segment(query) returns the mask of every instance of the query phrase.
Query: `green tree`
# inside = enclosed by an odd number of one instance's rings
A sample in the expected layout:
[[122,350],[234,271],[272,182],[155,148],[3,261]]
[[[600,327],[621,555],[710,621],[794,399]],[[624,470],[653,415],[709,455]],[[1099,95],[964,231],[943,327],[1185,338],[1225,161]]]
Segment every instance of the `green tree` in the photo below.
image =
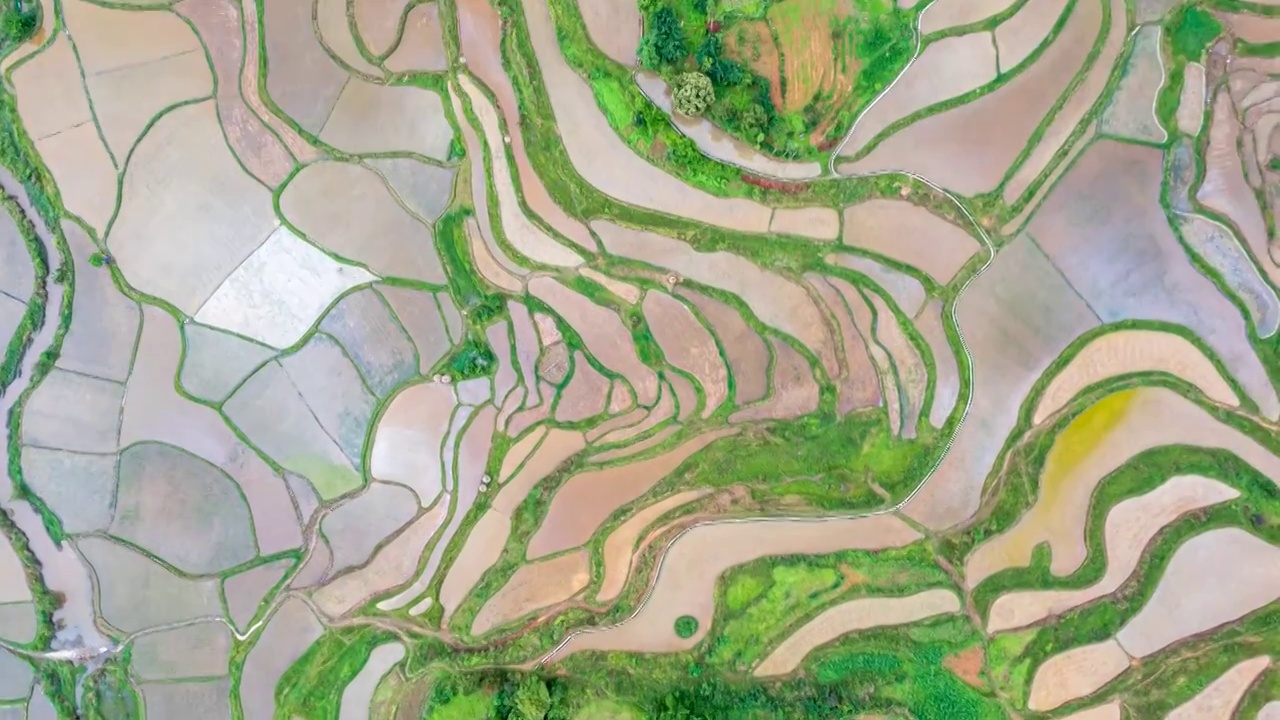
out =
[[681,23],[673,10],[669,7],[661,7],[647,18],[645,32],[642,40],[639,54],[642,64],[651,69],[657,69],[682,62],[689,54]]
[[676,113],[690,117],[701,116],[715,101],[715,92],[711,79],[705,74],[698,72],[687,72],[676,77],[673,95],[673,107]]
[[741,129],[746,138],[759,146],[764,140],[768,129],[769,119],[769,114],[763,106],[757,103],[753,103],[743,108],[739,115],[738,121]]
[[529,674],[520,684],[516,692],[514,700],[514,711],[510,717],[514,720],[544,720],[552,705],[550,693],[546,685],[541,678]]

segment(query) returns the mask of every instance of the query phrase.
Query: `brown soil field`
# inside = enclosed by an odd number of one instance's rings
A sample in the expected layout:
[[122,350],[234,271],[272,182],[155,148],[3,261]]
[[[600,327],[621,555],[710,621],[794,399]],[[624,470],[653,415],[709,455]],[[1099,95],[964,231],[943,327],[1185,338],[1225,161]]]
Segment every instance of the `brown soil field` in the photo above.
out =
[[1175,334],[1154,330],[1129,329],[1112,332],[1099,337],[1085,346],[1047,386],[1032,416],[1033,424],[1039,424],[1065,406],[1076,395],[1087,387],[1108,378],[1132,373],[1149,372],[1164,372],[1184,380],[1196,387],[1214,402],[1234,407],[1239,405],[1239,399],[1211,361],[1191,342]]
[[1161,143],[1168,138],[1156,114],[1156,97],[1165,80],[1165,72],[1161,55],[1161,27],[1148,25],[1138,29],[1133,36],[1133,48],[1121,75],[1120,83],[1110,101],[1103,109],[1099,122],[1099,131],[1112,136]]
[[926,35],[953,27],[970,24],[999,13],[1013,5],[1017,0],[937,0],[924,10],[920,21],[920,32]]
[[338,255],[361,263],[377,274],[418,280],[431,283],[443,283],[445,278],[432,244],[432,230],[415,219],[399,205],[379,175],[360,165],[332,162],[322,162],[307,166],[290,181],[280,197],[280,208],[284,216],[312,241]]
[[905,438],[914,438],[929,379],[928,369],[919,351],[907,335],[885,300],[877,294],[869,294],[877,315],[875,336],[888,353],[895,367],[902,404],[902,415],[901,436]]
[[779,208],[774,211],[769,230],[771,234],[788,234],[826,241],[837,239],[840,233],[840,216],[833,208],[809,207],[807,208]]
[[[201,49],[199,40],[189,26],[169,12],[133,12],[109,8],[81,0],[69,0],[60,4],[67,31],[75,42],[76,50],[87,76],[94,76],[107,71],[140,65],[152,60]],[[138,42],[138,38],[147,38],[147,42]]]
[[827,310],[835,319],[835,324],[842,338],[842,372],[838,386],[838,396],[837,411],[842,415],[864,407],[872,407],[881,403],[877,372],[871,361],[864,338],[854,323],[847,306],[841,295],[825,277],[814,273],[809,273],[804,277],[822,300]]
[[728,370],[715,340],[710,333],[694,316],[686,306],[671,296],[655,290],[647,293],[643,303],[643,311],[650,328],[667,361],[675,367],[692,375],[702,386],[706,401],[702,413],[705,419],[724,403],[728,395]]
[[771,101],[776,108],[783,107],[781,71],[782,67],[779,51],[768,24],[765,20],[751,20],[736,25],[731,32],[724,33],[724,56],[741,61],[769,82]]
[[680,430],[682,426],[674,423],[663,428],[649,437],[631,444],[602,452],[588,457],[588,461],[594,463],[605,463],[642,453],[651,448],[659,445]]
[[416,492],[423,507],[429,506],[443,488],[444,469],[441,464],[442,444],[448,432],[455,399],[449,385],[437,383],[425,383],[411,386],[394,397],[382,415],[374,434],[370,459],[370,475],[376,479],[405,485]]
[[[400,35],[401,19],[411,0],[354,0],[353,15],[356,29],[368,50],[376,57],[384,56]],[[416,7],[410,11],[410,17],[420,8],[429,8],[432,14],[438,14],[437,6],[432,2]],[[405,32],[408,32],[408,21],[405,22]]]
[[1067,4],[1067,0],[1030,0],[1020,9],[995,29],[994,35],[1002,72],[1008,72],[1032,54],[1033,51],[1043,43],[1062,14]]
[[[225,143],[213,102],[205,102],[171,111],[155,124],[133,153],[123,181],[122,203],[107,241],[115,261],[134,287],[168,300],[184,312],[193,316],[225,279],[266,239],[276,225],[270,192],[243,171]],[[180,235],[185,240],[179,244],[170,240]],[[217,194],[208,193],[210,187],[220,188]]]
[[568,460],[583,450],[585,443],[582,433],[558,428],[551,428],[543,441],[515,475],[508,480],[504,480],[504,486],[494,500],[493,507],[506,515],[512,515],[534,487]]
[[1032,711],[1048,711],[1076,699],[1090,695],[1118,676],[1130,667],[1130,658],[1115,640],[1107,640],[1099,643],[1072,648],[1051,657],[1038,667],[1032,681],[1027,706]]
[[611,601],[621,593],[629,576],[637,541],[648,527],[665,514],[705,496],[712,491],[704,489],[684,491],[668,497],[638,511],[621,524],[607,537],[603,547],[603,576],[600,588],[596,596],[596,602],[603,603]]
[[589,267],[580,267],[579,272],[584,277],[602,286],[611,293],[633,305],[640,302],[643,292],[640,288],[617,279]]
[[586,543],[604,522],[620,508],[640,497],[673,472],[688,458],[717,440],[737,433],[735,429],[723,428],[702,434],[663,454],[631,464],[579,473],[568,479],[557,491],[538,529],[529,541],[527,557],[535,559]]
[[1187,541],[1175,551],[1148,602],[1117,634],[1116,638],[1128,653],[1136,657],[1146,657],[1187,637],[1233,621],[1275,602],[1280,596],[1280,573],[1258,572],[1259,568],[1276,567],[1280,560],[1280,549],[1240,528],[1221,528],[1206,532]]
[[1211,683],[1189,701],[1179,706],[1165,716],[1165,720],[1229,720],[1236,716],[1236,708],[1257,678],[1272,665],[1272,658],[1265,656],[1260,656],[1239,663]]
[[752,672],[757,678],[792,673],[814,649],[850,633],[870,628],[906,624],[941,614],[960,612],[960,601],[951,590],[936,589],[905,597],[869,597],[850,600],[830,608],[803,625],[779,644]]
[[294,165],[294,160],[284,145],[267,127],[246,102],[240,91],[239,80],[244,56],[243,34],[239,4],[229,0],[184,0],[173,7],[175,11],[192,22],[208,51],[217,80],[216,98],[219,117],[232,150],[249,172],[265,184],[275,187],[285,180]]
[[459,75],[458,84],[470,101],[471,107],[479,119],[482,132],[492,155],[487,176],[496,193],[503,234],[518,253],[539,264],[573,267],[583,264],[582,258],[543,230],[523,212],[511,168],[502,149],[505,145],[496,109],[475,83],[466,75]]
[[1079,335],[1098,324],[1094,315],[1029,238],[1024,237],[1003,248],[987,270],[973,282],[958,303],[957,320],[969,346],[973,362],[973,398],[970,411],[957,432],[953,446],[931,478],[907,506],[906,513],[928,527],[948,527],[968,519],[979,506],[983,484],[1009,431],[1014,427],[1022,399],[1053,360]]
[[[890,170],[908,171],[927,177],[938,185],[963,195],[973,195],[995,189],[1040,123],[1083,64],[1102,25],[1101,0],[1088,0],[1078,5],[1061,34],[1034,65],[997,90],[974,101],[917,122],[889,137],[861,160],[839,166],[840,173],[853,174]],[[925,12],[923,23],[943,6],[935,5]],[[1111,0],[1122,8],[1117,16],[1123,16],[1123,0]]]
[[516,471],[530,456],[541,441],[547,430],[545,426],[538,426],[512,444],[504,457],[497,479],[501,483],[507,482]]
[[1173,234],[1158,197],[1164,174],[1162,152],[1151,148],[1102,139],[1089,147],[1054,189],[1033,217],[1029,230],[1040,247],[1080,296],[1104,323],[1132,318],[1165,321],[1185,326],[1204,341],[1269,418],[1280,418],[1280,401],[1249,340],[1246,322],[1238,308],[1220,293],[1216,285],[1196,269]]
[[960,392],[960,376],[957,362],[946,335],[943,315],[944,307],[940,300],[930,300],[917,317],[915,322],[918,330],[928,345],[932,356],[935,373],[935,386],[933,399],[928,416],[930,424],[937,428],[942,428],[955,406]]
[[[264,3],[261,26],[265,39],[266,56],[261,60],[267,67],[265,91],[279,108],[312,135],[319,134],[350,76],[331,60],[313,30],[312,13],[314,6],[308,2]],[[242,82],[246,97],[253,97],[256,83],[245,79],[248,75],[248,62]],[[246,12],[246,28],[256,19]],[[257,43],[251,37],[247,47],[257,48]]]
[[522,565],[499,590],[492,595],[477,613],[471,627],[471,634],[479,636],[528,614],[567,600],[587,586],[591,579],[589,551],[583,549],[547,560]]
[[272,720],[276,714],[275,689],[282,675],[321,637],[325,629],[302,600],[293,598],[284,602],[271,618],[245,659],[239,690],[239,696],[244,720]]
[[[1048,166],[1056,153],[1061,149],[1104,91],[1114,68],[1124,48],[1128,31],[1127,23],[1113,20],[1106,32],[1106,37],[1101,51],[1065,104],[1055,114],[1041,138],[1007,184],[1003,196],[1006,202],[1013,203]],[[1077,5],[1072,18],[1054,43],[1055,47],[1065,40],[1078,43],[1082,49],[1090,47],[1097,31],[1081,35],[1071,34],[1074,17],[1082,15],[1082,8],[1091,8],[1094,2]],[[1110,4],[1110,17],[1114,19],[1126,17],[1127,9],[1123,0],[1108,0]],[[1071,69],[1073,73],[1083,65],[1082,57],[1073,59]],[[1054,53],[1050,49],[1037,64],[1042,64]],[[1043,113],[1036,113],[1037,118],[1044,117]]]
[[[549,659],[554,660],[583,650],[609,650],[643,652],[673,652],[693,648],[710,629],[715,609],[715,583],[726,570],[762,557],[798,554],[822,554],[844,549],[879,549],[904,546],[920,538],[919,533],[893,515],[884,515],[853,519],[724,521],[695,526],[677,537],[665,551],[659,565],[652,593],[634,616],[618,625],[581,632],[571,638]],[[683,640],[673,631],[674,621],[684,614],[698,619],[698,631],[691,637]]]
[[734,381],[734,402],[739,405],[748,404],[764,397],[768,391],[769,350],[762,338],[748,325],[734,308],[718,300],[685,287],[679,287],[676,292],[692,303],[707,322],[712,332],[719,338]]
[[822,313],[802,286],[778,274],[764,270],[743,257],[726,252],[700,252],[684,242],[650,232],[634,230],[599,219],[591,224],[609,252],[676,271],[687,278],[736,295],[742,299],[760,321],[795,338],[817,355],[829,377],[838,377],[839,367],[831,330]]
[[1241,167],[1241,157],[1237,149],[1241,133],[1240,121],[1232,106],[1229,94],[1224,89],[1219,91],[1214,103],[1209,135],[1209,143],[1204,160],[1205,172],[1203,182],[1194,197],[1205,206],[1222,214],[1237,227],[1261,270],[1273,284],[1280,281],[1280,267],[1270,251],[1266,223],[1253,190],[1246,180]]
[[910,202],[888,199],[875,199],[847,207],[844,212],[844,243],[882,255],[919,269],[941,284],[948,283],[968,260],[981,249],[981,245],[963,229]]
[[510,534],[511,522],[507,515],[494,508],[487,511],[470,531],[461,550],[446,574],[439,593],[439,599],[447,619],[453,613],[484,575],[497,561]]
[[969,685],[980,689],[987,687],[982,675],[985,664],[985,648],[981,645],[977,645],[943,659],[943,666]]
[[772,212],[769,208],[750,200],[721,198],[691,187],[666,173],[632,151],[614,131],[601,110],[588,83],[571,68],[561,54],[553,22],[545,0],[530,0],[522,4],[531,40],[568,157],[583,179],[604,193],[621,201],[672,215],[688,217],[705,223],[747,232],[763,233],[767,231]]
[[782,62],[782,76],[785,80],[781,108],[785,113],[802,111],[817,94],[822,93],[832,107],[839,107],[853,88],[858,67],[852,51],[852,41],[842,45],[836,42],[834,28],[855,11],[850,0],[785,0],[769,7],[765,16],[776,35]]
[[[315,31],[322,44],[330,50],[344,70],[349,69],[361,74],[381,78],[385,75],[383,71],[365,60],[359,51],[348,18],[348,0],[315,0]],[[353,83],[348,80],[348,88]]]
[[909,316],[914,316],[923,305],[927,293],[922,283],[911,275],[884,264],[871,257],[848,253],[833,253],[824,257],[826,263],[852,270],[865,276],[890,296],[896,305]]
[[1107,513],[1104,530],[1104,545],[1107,559],[1105,575],[1089,587],[1077,590],[1048,590],[1012,592],[997,599],[992,605],[987,624],[987,633],[994,633],[1027,626],[1115,592],[1137,569],[1146,546],[1163,528],[1189,512],[1230,500],[1240,496],[1237,491],[1219,482],[1199,476],[1175,476],[1152,491],[1119,503]]
[[292,568],[294,561],[286,559],[261,565],[237,574],[231,575],[224,580],[222,589],[226,602],[229,620],[242,632],[247,629],[260,608],[261,604],[273,587],[277,585],[288,570]]
[[426,545],[444,524],[448,511],[448,499],[444,498],[430,510],[418,518],[375,554],[368,565],[330,581],[313,592],[312,599],[321,611],[335,617],[347,614],[373,597],[409,582],[414,576]]
[[1262,44],[1275,41],[1280,35],[1280,20],[1271,17],[1249,14],[1226,14],[1221,16],[1236,37],[1251,43]]
[[397,48],[385,61],[385,67],[394,72],[437,72],[447,70],[448,64],[437,2],[417,4],[410,11],[405,21],[403,35]]
[[77,319],[68,330],[63,342],[57,365],[65,369],[115,381],[125,381],[130,369],[141,320],[139,306],[116,288],[109,274],[93,271],[88,259],[98,248],[80,226],[70,221],[63,221],[62,230],[70,248],[76,273],[72,312]]
[[641,39],[642,21],[638,4],[630,0],[577,0],[576,5],[584,21],[590,38],[605,54],[616,62],[629,67],[637,65],[636,52]]
[[859,117],[839,154],[844,157],[856,155],[884,130],[894,123],[930,106],[967,93],[995,80],[997,71],[996,48],[988,31],[950,37],[931,43],[882,95]]
[[772,378],[772,393],[769,398],[758,404],[735,412],[729,419],[731,423],[737,423],[770,419],[787,419],[801,416],[816,409],[818,405],[820,390],[807,359],[787,343],[770,335],[769,340],[775,359]]
[[457,0],[456,5],[460,51],[467,64],[468,70],[484,83],[496,97],[503,116],[505,126],[512,139],[510,147],[517,169],[524,200],[529,208],[556,230],[579,246],[589,250],[597,250],[597,244],[584,224],[571,216],[552,200],[541,179],[533,170],[526,151],[520,125],[519,107],[509,78],[503,66],[500,47],[503,31],[498,13],[487,0]]
[[556,406],[554,417],[559,422],[575,422],[588,419],[604,412],[610,387],[610,381],[591,366],[587,357],[579,350],[574,356],[573,371],[568,383],[562,391]]
[[546,303],[577,330],[588,350],[602,365],[626,378],[635,389],[640,405],[650,405],[657,399],[658,381],[656,373],[641,361],[629,332],[616,313],[600,306],[549,277],[538,277],[529,282],[529,292]]
[[[980,545],[966,561],[966,578],[971,587],[1005,567],[1026,566],[1034,545],[1047,541],[1052,553],[1051,571],[1062,578],[1076,571],[1087,557],[1084,527],[1092,494],[1103,478],[1143,450],[1164,445],[1185,445],[1223,449],[1233,452],[1271,478],[1280,478],[1280,459],[1246,436],[1221,423],[1198,406],[1169,389],[1143,388],[1110,395],[1077,418],[1058,438],[1046,459],[1037,501],[1015,526]],[[1159,424],[1150,423],[1152,417],[1162,418]]]

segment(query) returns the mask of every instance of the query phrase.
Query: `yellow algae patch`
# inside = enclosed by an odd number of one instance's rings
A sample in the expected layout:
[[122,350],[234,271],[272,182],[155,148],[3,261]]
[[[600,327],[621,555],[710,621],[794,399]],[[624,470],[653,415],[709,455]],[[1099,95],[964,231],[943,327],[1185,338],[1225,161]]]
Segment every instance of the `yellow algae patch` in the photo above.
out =
[[616,598],[625,585],[631,566],[632,554],[640,534],[654,521],[669,512],[704,496],[711,491],[704,489],[686,491],[670,496],[637,512],[611,533],[605,541],[603,553],[604,560],[603,579],[596,597],[598,602],[606,602]]
[[758,677],[784,674],[794,671],[812,650],[848,633],[869,628],[906,624],[937,615],[959,612],[960,600],[950,590],[934,589],[906,597],[873,597],[854,599],[828,609],[804,625],[786,639],[756,667],[754,674]]
[[1047,711],[1073,700],[1090,695],[1124,672],[1130,665],[1130,658],[1113,638],[1099,643],[1073,648],[1050,658],[1038,668],[1032,682],[1027,707],[1034,711]]
[[1110,377],[1139,372],[1165,372],[1185,380],[1195,386],[1215,403],[1238,407],[1239,399],[1211,361],[1191,342],[1173,333],[1151,330],[1121,330],[1098,337],[1080,351],[1047,387],[1033,415],[1033,423],[1039,424],[1066,405],[1071,398],[1090,385]]
[[543,561],[522,565],[511,577],[506,584],[491,597],[476,615],[471,629],[472,635],[480,635],[527,614],[568,599],[586,587],[590,579],[589,553],[584,549]]
[[1129,413],[1138,390],[1127,390],[1110,395],[1084,411],[1062,431],[1047,455],[1036,502],[1023,518],[1010,530],[979,546],[966,562],[966,580],[971,588],[992,574],[1006,568],[1027,566],[1036,545],[1048,540],[1054,551],[1052,569],[1059,577],[1072,569],[1061,546],[1074,534],[1082,535],[1082,525],[1093,490],[1101,475],[1087,482],[1075,482],[1084,478],[1083,470],[1091,469],[1090,462],[1104,439],[1114,432]]

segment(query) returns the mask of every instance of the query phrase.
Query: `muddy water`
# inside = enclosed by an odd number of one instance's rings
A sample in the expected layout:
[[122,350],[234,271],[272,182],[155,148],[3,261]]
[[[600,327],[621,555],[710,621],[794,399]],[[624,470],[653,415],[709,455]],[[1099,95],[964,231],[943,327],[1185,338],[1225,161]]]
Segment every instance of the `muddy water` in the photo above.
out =
[[[106,648],[113,644],[99,633],[95,624],[92,583],[88,566],[68,543],[58,547],[49,535],[40,516],[28,502],[4,494],[0,507],[9,512],[14,521],[27,538],[31,549],[40,563],[43,583],[48,590],[64,597],[64,603],[53,615],[58,630],[52,643],[54,649],[89,647]],[[35,377],[35,366],[38,359],[52,344],[58,324],[58,313],[63,301],[63,286],[50,282],[47,286],[48,300],[45,324],[37,333],[22,363],[18,378],[0,397],[0,417],[7,418],[13,406]],[[56,267],[58,254],[47,228],[37,214],[20,184],[6,171],[0,168],[0,189],[17,199],[24,212],[32,220],[43,243],[51,266]],[[6,428],[5,448],[10,437]]]

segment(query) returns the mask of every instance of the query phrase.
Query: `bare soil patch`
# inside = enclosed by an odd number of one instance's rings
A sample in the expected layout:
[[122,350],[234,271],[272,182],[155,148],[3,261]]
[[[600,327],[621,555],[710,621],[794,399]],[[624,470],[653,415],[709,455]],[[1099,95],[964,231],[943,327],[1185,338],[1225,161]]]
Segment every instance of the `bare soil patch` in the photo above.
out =
[[1118,503],[1105,517],[1104,544],[1107,561],[1105,574],[1100,580],[1086,588],[1075,590],[1048,590],[1013,592],[998,598],[992,605],[987,624],[987,633],[994,633],[1027,626],[1114,592],[1136,571],[1146,547],[1163,528],[1189,512],[1233,499],[1240,495],[1237,491],[1219,482],[1199,476],[1174,476],[1148,493]]
[[1274,567],[1280,562],[1280,549],[1240,528],[1219,528],[1193,537],[1175,551],[1147,604],[1119,631],[1116,638],[1128,653],[1136,657],[1146,657],[1187,637],[1233,621],[1276,601],[1280,596],[1280,574],[1259,572],[1257,568]]
[[647,293],[643,305],[646,320],[667,361],[675,367],[692,375],[702,387],[706,400],[701,417],[708,417],[726,401],[728,393],[728,371],[715,340],[708,331],[681,302],[669,295],[654,290]]
[[610,381],[591,366],[586,356],[579,351],[574,354],[573,371],[568,383],[561,393],[555,409],[555,420],[563,422],[574,422],[588,419],[604,412],[607,402],[610,386]]
[[941,284],[947,284],[968,260],[981,249],[980,244],[965,230],[910,202],[890,199],[875,199],[847,207],[844,211],[844,243],[882,255],[919,269]]
[[[354,17],[356,29],[368,50],[376,57],[384,56],[400,36],[401,20],[405,10],[410,5],[410,0],[354,0]],[[438,16],[438,9],[435,3],[428,3],[414,8],[410,13],[410,17],[420,8],[428,8]]]
[[764,20],[753,20],[737,24],[731,32],[725,34],[723,42],[725,56],[742,62],[769,82],[771,101],[774,107],[783,107],[781,71],[782,65],[779,52],[768,23]]
[[999,25],[994,31],[995,43],[998,51],[1001,70],[1006,73],[1021,63],[1035,51],[1046,39],[1061,16],[1067,4],[1067,0],[1030,0],[1011,17]]
[[534,559],[575,547],[588,541],[603,523],[618,509],[643,495],[678,468],[684,461],[716,440],[734,434],[736,430],[726,428],[705,433],[664,454],[627,465],[579,473],[568,479],[557,491],[538,529],[529,541],[528,558]]
[[847,0],[785,0],[769,7],[766,17],[776,36],[782,63],[782,76],[785,80],[780,108],[787,112],[796,112],[805,108],[815,96],[821,95],[833,107],[841,106],[845,97],[852,91],[859,66],[853,55],[853,39],[834,32],[841,22],[853,14],[853,4]]
[[704,489],[684,491],[670,496],[638,511],[620,525],[607,537],[603,549],[603,577],[595,601],[602,603],[611,601],[621,593],[629,576],[637,541],[650,525],[665,514],[707,495],[711,491]]
[[916,318],[916,326],[928,345],[932,356],[935,375],[935,384],[933,400],[928,416],[930,424],[937,428],[942,428],[954,408],[960,392],[960,380],[958,364],[945,331],[944,310],[942,302],[938,300],[930,300]]
[[1047,660],[1038,668],[1032,681],[1027,707],[1035,711],[1045,711],[1053,709],[1073,700],[1087,696],[1101,688],[1130,667],[1130,658],[1115,640],[1107,640],[1099,643],[1076,647],[1053,656]]
[[677,292],[694,305],[707,322],[712,332],[718,337],[734,381],[734,402],[739,405],[748,404],[764,397],[768,391],[768,372],[770,357],[768,346],[733,307],[718,300],[685,287],[678,287]]
[[943,661],[943,666],[969,685],[978,688],[986,688],[986,683],[982,676],[985,663],[985,651],[983,645],[977,645],[947,657]]
[[818,407],[820,390],[807,359],[787,343],[770,335],[769,340],[774,358],[772,377],[772,392],[769,398],[758,404],[738,411],[729,418],[730,422],[735,423],[773,419],[787,419],[801,416],[814,410]]
[[[435,72],[444,71],[448,65],[439,15],[438,2],[428,2],[414,6],[410,11],[404,23],[403,35],[395,51],[385,60],[385,66],[394,72]],[[399,4],[403,4],[403,0],[393,0]]]
[[546,560],[522,565],[499,590],[490,597],[474,618],[470,633],[479,636],[528,614],[567,600],[587,586],[590,580],[590,555],[586,548]]
[[906,624],[944,613],[954,613],[960,610],[960,601],[952,591],[939,589],[899,598],[877,597],[859,598],[845,602],[828,609],[802,626],[788,637],[756,666],[753,674],[759,678],[793,672],[811,651],[846,634],[870,628]]
[[284,602],[271,618],[245,659],[239,690],[244,720],[273,720],[275,713],[275,689],[281,677],[324,633],[324,627],[301,600],[294,598]]
[[900,435],[905,438],[915,438],[916,426],[921,412],[929,378],[928,370],[920,353],[905,332],[886,301],[876,294],[871,294],[870,299],[877,313],[875,336],[888,353],[895,367],[901,401],[902,421]]
[[1235,715],[1236,709],[1254,681],[1272,665],[1272,658],[1265,656],[1260,656],[1242,662],[1232,667],[1189,701],[1177,707],[1166,716],[1166,720],[1229,720]]
[[429,506],[441,492],[446,471],[441,462],[443,442],[448,434],[456,400],[449,386],[438,383],[425,383],[408,387],[394,398],[381,417],[372,442],[370,469],[372,476],[383,481],[401,484],[414,490],[422,507]]
[[1050,383],[1046,388],[1032,416],[1033,423],[1039,424],[1062,408],[1077,394],[1088,386],[1111,377],[1140,372],[1165,372],[1184,380],[1195,386],[1211,400],[1222,405],[1238,406],[1239,401],[1234,392],[1209,359],[1192,342],[1172,333],[1152,330],[1128,329],[1105,334],[1086,345]]
[[1099,126],[1101,131],[1111,135],[1159,143],[1168,138],[1156,115],[1156,97],[1165,78],[1160,46],[1161,30],[1159,26],[1146,25],[1135,31],[1131,54],[1122,72],[1120,82],[1109,104],[1105,106],[1100,117]]
[[930,5],[922,14],[920,22],[920,32],[925,35],[952,27],[974,23],[1001,12],[1014,4],[1017,0],[939,0]]
[[[821,554],[843,549],[878,549],[904,546],[921,537],[910,526],[890,514],[857,519],[771,520],[712,523],[696,526],[681,535],[666,550],[658,568],[652,593],[634,616],[618,625],[606,628],[581,632],[570,639],[551,659],[558,659],[583,650],[608,650],[642,652],[675,652],[693,647],[704,637],[711,626],[715,607],[715,583],[727,569],[762,557],[798,554]],[[672,630],[676,618],[687,614],[698,620],[698,630],[690,638],[680,638]]]
[[837,412],[843,415],[860,408],[880,405],[881,399],[877,373],[872,363],[864,338],[855,324],[846,304],[841,295],[826,277],[810,272],[805,278],[821,299],[827,310],[835,319],[835,325],[842,338],[842,371],[838,386]]
[[[313,2],[273,2],[264,4],[261,26],[265,39],[266,57],[261,60],[267,65],[266,92],[279,108],[312,135],[319,135],[350,76],[329,57],[313,29]],[[242,80],[245,97],[256,97],[257,82],[249,80],[248,61]],[[245,26],[256,28],[256,18],[246,11]],[[258,48],[256,39],[250,35],[247,47]],[[257,64],[254,64],[253,77],[257,78]],[[256,5],[252,14],[256,16]]]

